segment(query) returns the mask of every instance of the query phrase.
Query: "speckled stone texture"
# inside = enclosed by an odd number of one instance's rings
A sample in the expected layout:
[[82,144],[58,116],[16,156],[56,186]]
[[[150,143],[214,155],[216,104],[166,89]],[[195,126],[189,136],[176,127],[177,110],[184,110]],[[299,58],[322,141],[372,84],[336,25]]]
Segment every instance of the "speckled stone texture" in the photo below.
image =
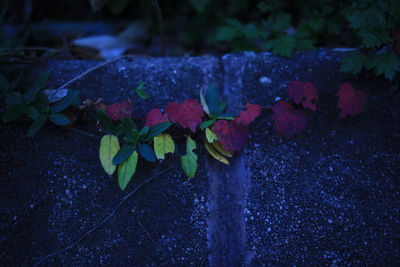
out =
[[[286,86],[292,79],[315,83],[320,95],[316,112],[307,111],[309,122],[304,133],[293,139],[281,138],[274,133],[271,112],[265,111],[250,127],[251,136],[247,146],[232,162],[231,169],[211,160],[199,145],[199,168],[195,179],[188,180],[180,169],[179,156],[170,157],[160,164],[149,164],[142,160],[133,181],[124,192],[120,191],[115,180],[104,173],[98,159],[99,138],[87,136],[73,130],[66,130],[48,125],[31,139],[24,136],[29,124],[22,122],[0,124],[0,199],[1,203],[0,240],[0,261],[2,266],[31,266],[48,254],[69,245],[107,216],[125,195],[147,178],[166,169],[172,168],[140,189],[114,214],[110,220],[71,249],[46,260],[42,266],[306,266],[396,266],[400,260],[400,152],[400,97],[398,85],[374,78],[366,73],[356,77],[339,72],[340,53],[324,49],[299,53],[290,58],[280,58],[267,53],[233,53],[222,57],[174,58],[135,58],[114,62],[93,72],[68,87],[81,90],[83,99],[103,97],[107,103],[132,99],[135,117],[143,117],[152,107],[165,108],[168,102],[198,99],[199,89],[216,82],[228,103],[230,111],[236,112],[248,102],[268,107],[281,99],[287,99]],[[48,87],[56,88],[99,62],[93,61],[50,61],[28,67],[28,79],[46,68],[52,71]],[[335,92],[343,82],[352,82],[355,88],[365,90],[368,100],[366,112],[353,118],[340,119]],[[143,100],[135,96],[134,89],[140,81],[145,81],[150,98]],[[74,129],[97,133],[93,120],[75,124]],[[183,152],[185,148],[181,139],[178,149]]]
[[[323,265],[338,266],[396,266],[400,260],[400,182],[400,131],[398,103],[400,99],[398,86],[365,75],[353,78],[338,71],[340,54],[325,50],[313,52],[300,53],[289,59],[278,59],[267,54],[251,54],[227,55],[222,58],[225,74],[225,84],[242,92],[242,99],[266,106],[278,100],[287,98],[286,88],[288,83],[293,80],[314,82],[321,96],[316,112],[308,112],[309,122],[305,132],[297,138],[289,140],[276,136],[270,114],[264,114],[251,128],[252,136],[246,150],[249,177],[249,188],[245,212],[248,252],[251,266]],[[353,118],[340,119],[335,92],[343,82],[352,82],[355,88],[364,90],[368,96],[367,111]]]
[[[172,168],[136,192],[107,223],[70,250],[50,258],[44,262],[44,266],[197,266],[207,265],[208,252],[206,234],[208,183],[204,168],[199,168],[196,179],[188,180],[180,168],[179,156],[169,156],[162,164],[147,164],[142,158],[139,162],[138,170],[125,192],[121,192],[117,184],[115,174],[111,179],[102,169],[98,156],[99,138],[90,137],[71,130],[64,130],[48,124],[32,139],[24,136],[30,124],[19,122],[1,125],[0,145],[1,155],[0,196],[1,206],[0,245],[1,266],[31,266],[46,255],[69,245],[105,218],[126,194],[147,178],[168,168]],[[125,100],[129,97],[132,101],[135,116],[142,117],[153,107],[164,108],[169,101],[182,101],[189,98],[197,99],[200,87],[217,81],[218,59],[201,57],[195,58],[122,60],[98,69],[68,87],[81,90],[82,99],[102,97],[106,103]],[[42,70],[51,70],[49,88],[55,88],[75,77],[85,70],[99,63],[91,61],[52,61],[28,67],[28,73],[33,77]],[[134,89],[140,81],[145,81],[149,98],[145,101],[134,95]],[[93,133],[98,133],[94,121],[80,123],[73,127]],[[204,166],[204,152],[200,149],[199,165]]]

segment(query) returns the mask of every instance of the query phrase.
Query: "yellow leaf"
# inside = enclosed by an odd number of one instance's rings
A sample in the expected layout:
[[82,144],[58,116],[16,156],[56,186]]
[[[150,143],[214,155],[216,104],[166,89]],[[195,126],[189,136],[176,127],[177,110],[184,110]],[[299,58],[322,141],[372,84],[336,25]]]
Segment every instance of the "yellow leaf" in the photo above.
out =
[[209,153],[212,156],[219,161],[227,165],[229,165],[229,161],[223,155],[219,154],[219,152],[211,145],[213,144],[208,143],[207,140],[204,140],[204,142],[206,149]]
[[102,137],[99,152],[99,157],[102,165],[106,173],[111,176],[114,172],[116,168],[116,165],[113,165],[112,162],[113,158],[117,153],[120,148],[119,143],[119,141],[117,137],[113,135],[106,135]]
[[175,149],[175,146],[172,137],[168,134],[159,134],[153,138],[154,142],[154,150],[156,155],[158,159],[164,159],[166,153],[174,153]]
[[222,145],[217,142],[213,142],[212,144],[217,151],[225,156],[230,157],[232,157],[232,153],[229,151],[223,148]]
[[138,160],[138,154],[135,150],[128,158],[128,159],[123,162],[123,163],[119,165],[118,170],[118,184],[123,191],[135,173]]
[[218,140],[218,138],[216,134],[211,130],[208,128],[206,128],[205,132],[207,140],[209,143],[213,143],[214,141]]

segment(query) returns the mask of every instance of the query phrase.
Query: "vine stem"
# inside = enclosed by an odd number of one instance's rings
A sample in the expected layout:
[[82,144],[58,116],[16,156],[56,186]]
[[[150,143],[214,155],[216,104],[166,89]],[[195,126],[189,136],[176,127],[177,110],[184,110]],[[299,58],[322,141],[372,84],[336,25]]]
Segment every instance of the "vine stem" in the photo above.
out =
[[38,266],[51,257],[71,249],[77,245],[79,243],[85,238],[106,223],[109,219],[115,215],[115,214],[121,207],[126,201],[128,199],[141,188],[148,183],[152,181],[157,177],[173,169],[173,167],[168,167],[160,172],[156,174],[155,174],[144,181],[134,189],[122,199],[109,215],[106,216],[101,222],[91,229],[85,233],[75,241],[66,247],[63,248],[57,251],[51,253],[46,256],[36,263],[35,262],[34,266]]
[[82,78],[88,74],[104,66],[122,59],[125,58],[129,58],[133,57],[129,55],[124,55],[119,57],[118,57],[104,62],[86,70],[77,76],[67,82],[63,84],[52,92],[49,96],[50,97],[54,96],[56,94],[61,90],[68,86],[69,85]]
[[63,89],[69,85],[85,76],[91,72],[111,63],[112,63],[124,58],[129,58],[132,56],[128,55],[124,55],[104,62],[93,67],[88,69],[79,75],[74,78],[63,84],[58,88],[56,89],[57,91]]

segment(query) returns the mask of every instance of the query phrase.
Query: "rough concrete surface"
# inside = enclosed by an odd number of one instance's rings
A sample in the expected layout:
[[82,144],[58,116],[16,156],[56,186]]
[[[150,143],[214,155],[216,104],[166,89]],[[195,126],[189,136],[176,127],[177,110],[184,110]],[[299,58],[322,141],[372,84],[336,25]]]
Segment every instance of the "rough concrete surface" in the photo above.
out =
[[[268,53],[246,53],[228,54],[219,59],[211,57],[187,58],[135,58],[112,63],[95,71],[74,83],[68,88],[81,90],[84,99],[102,97],[110,102],[132,99],[135,116],[141,117],[153,107],[165,108],[168,102],[197,99],[200,88],[215,82],[219,84],[231,111],[237,112],[239,107],[249,102],[266,106],[286,97],[287,82],[297,80],[314,82],[321,96],[316,112],[307,112],[309,121],[304,134],[289,140],[275,135],[269,112],[265,112],[251,125],[248,146],[226,167],[211,159],[199,148],[199,168],[195,179],[188,180],[180,169],[178,156],[172,156],[160,164],[148,164],[141,161],[133,182],[124,193],[120,191],[115,180],[104,173],[97,158],[99,138],[86,136],[77,132],[48,125],[32,139],[24,137],[28,124],[21,122],[0,125],[1,185],[0,261],[3,266],[31,266],[48,254],[69,245],[111,212],[125,195],[150,176],[171,168],[136,192],[105,224],[69,250],[46,259],[42,266],[283,266],[291,265],[354,266],[362,265],[395,266],[400,262],[400,192],[399,188],[400,158],[399,91],[390,84],[364,74],[353,78],[338,71],[341,54],[322,49],[317,51],[298,53],[289,59],[272,56]],[[344,82],[352,82],[355,88],[367,91],[368,103],[366,112],[353,118],[339,119],[335,91]],[[44,69],[51,69],[50,87],[55,88],[98,63],[91,61],[50,61],[45,63],[28,67],[31,78]],[[150,97],[146,101],[135,97],[133,90],[140,81],[145,81]],[[93,123],[82,122],[74,127],[91,132],[97,131]]]

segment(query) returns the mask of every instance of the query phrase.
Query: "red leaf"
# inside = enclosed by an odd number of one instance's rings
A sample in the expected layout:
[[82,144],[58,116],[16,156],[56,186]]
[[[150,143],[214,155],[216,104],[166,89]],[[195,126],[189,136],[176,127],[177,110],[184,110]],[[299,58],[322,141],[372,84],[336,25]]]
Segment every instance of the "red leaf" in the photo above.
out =
[[248,125],[258,117],[261,111],[261,107],[259,105],[255,105],[248,103],[246,105],[247,109],[244,111],[240,112],[240,113],[239,117],[235,119],[235,121],[237,124]]
[[293,99],[295,103],[299,104],[301,103],[302,104],[304,108],[308,108],[314,111],[316,110],[316,104],[314,103],[318,98],[317,91],[313,83],[309,82],[301,83],[303,82],[297,81],[293,81],[289,83],[288,88],[288,92],[289,96]]
[[132,104],[129,99],[127,101],[120,103],[116,103],[106,106],[106,109],[105,109],[108,115],[110,116],[112,120],[117,121],[121,120],[121,119],[126,117],[129,118],[131,117]]
[[246,126],[239,124],[234,121],[219,120],[213,125],[212,130],[218,137],[218,143],[220,143],[225,150],[232,151],[230,152],[239,150],[243,147],[246,142],[247,138],[249,134]]
[[164,122],[168,122],[169,121],[167,116],[165,113],[164,115],[162,114],[160,109],[156,108],[151,109],[146,116],[146,119],[145,126],[150,127],[157,124]]
[[307,117],[305,113],[301,110],[297,110],[293,109],[292,105],[284,101],[280,101],[272,108],[274,113],[271,118],[274,120],[274,128],[277,133],[285,136],[290,138],[301,133],[304,129],[307,123]]
[[340,118],[342,118],[348,115],[354,116],[359,113],[360,113],[365,109],[366,103],[366,96],[363,90],[355,90],[352,85],[351,83],[345,83],[343,84],[342,84],[339,91],[336,95],[339,96],[338,106],[340,110]]
[[176,123],[178,123],[183,127],[191,129],[192,132],[195,132],[197,127],[202,121],[202,117],[204,114],[203,109],[201,104],[195,100],[185,100],[182,104],[175,102],[169,103],[166,109],[166,112],[170,120]]

